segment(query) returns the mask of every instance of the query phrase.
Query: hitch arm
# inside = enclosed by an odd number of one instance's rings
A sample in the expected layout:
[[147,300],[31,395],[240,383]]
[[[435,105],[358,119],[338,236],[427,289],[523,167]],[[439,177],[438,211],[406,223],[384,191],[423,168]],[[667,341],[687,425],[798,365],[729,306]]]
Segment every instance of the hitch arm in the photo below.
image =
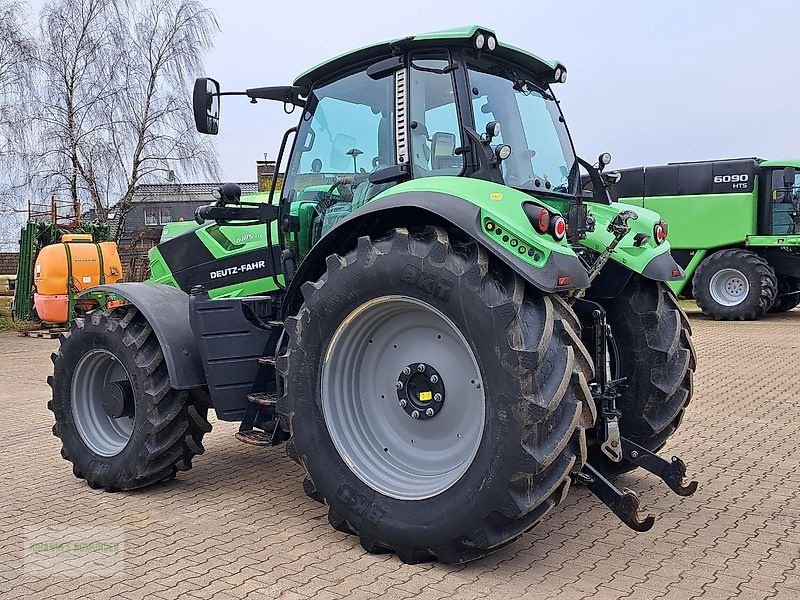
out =
[[686,465],[680,458],[673,456],[671,461],[667,461],[656,454],[622,436],[621,441],[623,458],[628,461],[647,470],[662,479],[670,489],[680,496],[690,496],[697,490],[698,482],[693,480],[684,486],[683,482],[686,472]]
[[639,501],[637,495],[631,490],[621,491],[588,463],[583,466],[582,470],[574,475],[575,481],[587,486],[591,492],[601,500],[622,522],[635,531],[642,532],[650,531],[655,522],[655,516],[649,515],[642,519],[639,514]]

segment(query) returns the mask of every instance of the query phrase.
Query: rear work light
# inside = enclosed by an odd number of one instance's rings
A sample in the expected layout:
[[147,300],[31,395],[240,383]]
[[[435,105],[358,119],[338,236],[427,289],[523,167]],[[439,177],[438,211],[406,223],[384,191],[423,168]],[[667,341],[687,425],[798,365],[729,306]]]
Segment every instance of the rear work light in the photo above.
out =
[[534,229],[541,234],[547,233],[551,225],[551,214],[547,209],[536,205],[532,203],[526,203],[522,205],[524,211]]
[[552,236],[558,241],[562,241],[566,233],[566,222],[564,218],[560,216],[557,216],[551,220],[550,229]]
[[655,224],[653,232],[654,232],[654,239],[657,245],[661,244],[667,239],[668,231],[668,226],[666,221],[662,220]]

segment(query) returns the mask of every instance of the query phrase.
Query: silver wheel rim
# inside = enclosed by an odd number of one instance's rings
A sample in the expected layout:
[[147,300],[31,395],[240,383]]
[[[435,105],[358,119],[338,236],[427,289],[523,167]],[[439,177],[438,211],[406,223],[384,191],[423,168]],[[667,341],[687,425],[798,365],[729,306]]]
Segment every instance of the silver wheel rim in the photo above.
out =
[[[438,495],[456,483],[473,463],[482,439],[486,415],[483,383],[475,356],[463,335],[448,317],[425,302],[405,296],[385,296],[366,302],[350,314],[339,326],[326,350],[321,379],[322,405],[326,426],[337,451],[354,474],[369,487],[387,496],[404,500],[419,500]],[[446,390],[435,414],[429,418],[414,418],[400,405],[397,383],[406,367],[414,364],[428,364],[438,374]]]
[[750,289],[749,282],[742,272],[733,268],[726,268],[718,271],[712,276],[709,285],[710,293],[715,302],[724,306],[735,306],[743,302],[748,296]]
[[[113,354],[105,350],[92,350],[84,355],[76,365],[71,384],[71,406],[74,424],[82,440],[91,451],[100,456],[109,457],[119,454],[126,446],[132,434],[134,422],[134,414],[129,390],[131,383],[130,378],[124,367]],[[119,397],[124,397],[128,401],[120,405]]]

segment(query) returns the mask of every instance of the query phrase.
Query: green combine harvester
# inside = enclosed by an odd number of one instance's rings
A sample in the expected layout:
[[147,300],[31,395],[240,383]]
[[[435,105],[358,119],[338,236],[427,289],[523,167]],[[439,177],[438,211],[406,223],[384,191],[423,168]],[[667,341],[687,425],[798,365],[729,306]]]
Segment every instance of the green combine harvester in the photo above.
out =
[[784,312],[798,306],[800,298],[800,160],[725,159],[723,160],[679,163],[619,170],[620,180],[612,187],[612,194],[619,202],[650,209],[662,215],[668,221],[673,255],[686,272],[686,278],[669,284],[677,294],[694,298],[704,313],[718,320],[750,320],[759,318],[767,312]]
[[[602,172],[611,156],[601,155],[597,167],[577,157],[553,88],[567,79],[564,66],[503,43],[487,28],[469,27],[375,44],[332,59],[300,75],[292,85],[223,92],[212,78],[197,79],[193,100],[198,131],[216,135],[222,96],[279,102],[298,119],[282,139],[277,165],[288,164],[280,192],[277,171],[269,195],[243,198],[235,183],[219,187],[214,204],[197,209],[198,227],[174,237],[173,225],[151,255],[152,281],[93,287],[106,297],[74,321],[54,358],[51,408],[64,457],[90,486],[111,491],[138,488],[171,479],[202,453],[211,408],[218,419],[240,422],[237,440],[268,448],[281,444],[302,469],[307,496],[324,504],[332,527],[356,535],[367,552],[394,552],[406,563],[434,560],[458,564],[485,556],[521,536],[565,498],[573,484],[586,486],[634,531],[650,530],[655,517],[640,515],[637,494],[615,487],[612,476],[640,467],[652,472],[680,496],[693,494],[697,482],[684,483],[685,463],[657,455],[679,425],[692,395],[695,357],[689,324],[668,284],[683,279],[683,271],[671,256],[664,223],[654,211],[611,202]],[[580,191],[580,166],[594,183],[592,192]],[[254,520],[269,515],[270,507],[254,507]]]

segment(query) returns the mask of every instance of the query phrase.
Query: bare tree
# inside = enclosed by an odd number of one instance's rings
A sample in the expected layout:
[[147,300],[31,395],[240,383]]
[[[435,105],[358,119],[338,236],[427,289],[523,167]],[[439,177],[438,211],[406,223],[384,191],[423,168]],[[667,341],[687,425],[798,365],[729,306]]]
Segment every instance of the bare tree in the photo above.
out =
[[142,182],[156,180],[172,180],[175,175],[201,175],[215,178],[218,174],[218,164],[212,144],[196,132],[189,95],[192,78],[202,70],[204,54],[213,46],[213,36],[218,28],[216,17],[199,0],[148,0],[143,4],[130,5],[130,17],[121,19],[122,26],[129,25],[127,51],[120,62],[125,83],[116,98],[114,126],[111,130],[114,161],[110,167],[125,178],[119,181],[120,192],[117,207],[121,224],[133,203],[135,189]]
[[16,186],[23,170],[18,160],[26,143],[30,113],[28,100],[32,82],[32,75],[35,56],[35,46],[26,21],[26,4],[15,0],[0,0],[0,248],[4,250],[14,250],[18,237],[20,224],[24,222],[23,207],[24,202],[16,191]]
[[110,17],[114,15],[112,0],[51,0],[42,7],[40,23],[40,51],[38,61],[40,71],[39,100],[40,111],[36,119],[41,143],[33,155],[39,166],[35,172],[42,184],[41,190],[68,195],[79,213],[81,200],[88,196],[92,206],[104,218],[107,205],[104,197],[85,183],[86,175],[97,168],[92,164],[101,159],[108,134],[106,107],[120,88],[120,80],[113,67],[117,48],[112,29],[108,27]]
[[40,189],[68,195],[77,207],[85,201],[101,221],[107,219],[112,206],[123,219],[134,199],[134,192],[140,183],[167,179],[168,174],[179,177],[191,174],[216,175],[217,163],[213,147],[194,131],[189,95],[190,79],[201,71],[204,54],[210,49],[217,26],[215,15],[198,0],[50,0],[42,9],[40,25],[40,113],[37,119],[39,151],[30,155],[36,166],[32,171]]

